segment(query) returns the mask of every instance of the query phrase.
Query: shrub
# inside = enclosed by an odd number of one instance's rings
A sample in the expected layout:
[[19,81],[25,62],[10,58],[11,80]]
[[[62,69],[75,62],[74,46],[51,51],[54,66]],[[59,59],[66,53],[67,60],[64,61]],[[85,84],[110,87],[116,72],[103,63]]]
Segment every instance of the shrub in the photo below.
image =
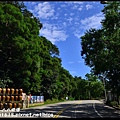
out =
[[116,101],[111,101],[110,104],[112,106],[118,106],[118,102]]
[[69,100],[75,100],[75,98],[71,97],[69,97]]

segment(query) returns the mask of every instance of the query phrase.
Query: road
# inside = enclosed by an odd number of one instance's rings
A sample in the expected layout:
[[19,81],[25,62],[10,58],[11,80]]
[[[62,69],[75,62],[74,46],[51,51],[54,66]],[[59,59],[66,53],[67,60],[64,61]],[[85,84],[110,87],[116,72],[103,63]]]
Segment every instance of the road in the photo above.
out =
[[5,113],[0,113],[0,117],[6,117],[13,118],[11,117],[23,118],[21,117],[28,118],[38,117],[43,118],[120,118],[120,110],[117,110],[104,104],[102,101],[96,100],[77,100],[75,101],[69,101],[53,104],[45,105],[37,107],[29,108],[22,110],[19,112],[15,112],[11,114],[12,113],[3,114]]

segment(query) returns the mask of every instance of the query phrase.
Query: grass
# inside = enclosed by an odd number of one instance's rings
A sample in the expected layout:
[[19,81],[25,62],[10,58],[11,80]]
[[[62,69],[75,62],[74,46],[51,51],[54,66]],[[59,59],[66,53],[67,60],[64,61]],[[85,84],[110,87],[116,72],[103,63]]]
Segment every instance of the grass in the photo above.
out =
[[120,103],[119,105],[117,101],[107,101],[106,104],[112,107],[114,107],[120,109]]
[[120,108],[120,105],[118,105],[118,108]]
[[29,108],[37,106],[41,106],[44,105],[44,101],[43,103],[35,103],[29,104]]
[[49,99],[44,102],[42,103],[35,103],[29,104],[29,108],[39,106],[43,106],[43,105],[56,103],[67,101],[65,100],[52,99],[52,100]]

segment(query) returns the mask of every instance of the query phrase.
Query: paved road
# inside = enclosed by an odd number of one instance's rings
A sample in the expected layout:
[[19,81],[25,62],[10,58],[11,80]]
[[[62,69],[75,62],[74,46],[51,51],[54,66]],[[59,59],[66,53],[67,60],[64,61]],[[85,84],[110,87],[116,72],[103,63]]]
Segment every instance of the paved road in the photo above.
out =
[[68,108],[63,112],[59,115],[59,114],[54,116],[54,118],[120,118],[120,112],[119,110],[115,110],[115,109],[106,105],[105,105],[101,102],[93,100],[94,101],[86,100],[84,102],[83,100],[80,104],[72,105],[72,106]]
[[49,118],[120,118],[120,110],[116,110],[113,108],[106,105],[101,101],[97,100],[78,100],[76,101],[68,101],[54,104],[46,105],[38,107],[30,108],[23,110],[19,111],[21,112],[10,113],[4,114],[5,113],[0,113],[0,117],[12,117],[23,118],[21,117],[28,118],[32,117]]

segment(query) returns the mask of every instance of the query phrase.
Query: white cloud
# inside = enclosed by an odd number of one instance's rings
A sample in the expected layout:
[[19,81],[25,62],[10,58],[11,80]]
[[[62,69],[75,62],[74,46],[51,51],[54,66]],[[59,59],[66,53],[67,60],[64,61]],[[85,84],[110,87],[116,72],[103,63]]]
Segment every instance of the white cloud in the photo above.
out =
[[59,19],[60,13],[61,12],[57,12],[54,14],[55,15],[50,18],[51,20],[55,19]]
[[98,13],[98,14],[92,16],[81,20],[80,23],[81,24],[77,24],[77,22],[74,24],[78,25],[78,28],[73,32],[74,36],[77,36],[75,37],[79,38],[84,35],[84,33],[85,31],[91,29],[89,28],[93,28],[97,29],[101,27],[101,23],[100,22],[103,18],[103,17],[102,13]]
[[78,39],[79,38],[84,35],[85,31],[90,29],[91,28],[99,29],[101,26],[101,22],[100,24],[101,21],[104,17],[102,13],[98,13],[98,14],[92,16],[81,20],[80,22],[81,24],[77,26],[79,26],[78,29],[77,28],[74,32],[74,37],[75,35]]
[[83,6],[78,4],[73,4],[72,7],[73,10],[77,10],[81,11],[83,8]]
[[80,6],[78,9],[80,12],[83,8],[83,6]]
[[73,2],[70,1],[68,2],[63,2],[67,4],[67,7],[68,5],[71,9],[75,10],[79,10],[80,12],[83,8],[82,4],[86,2],[83,2],[79,1],[81,2],[77,1],[71,1]]
[[79,63],[83,63],[85,61],[81,60],[79,61],[77,62]]
[[39,3],[39,4],[35,6],[34,12],[37,16],[38,17],[44,19],[46,19],[55,15],[54,14],[55,11],[53,6],[51,6],[49,2],[42,2],[44,3]]
[[61,7],[66,8],[66,5],[64,4],[62,4]]
[[78,9],[78,6],[77,5],[73,5],[72,9]]
[[54,45],[56,41],[65,41],[66,40],[68,36],[66,34],[64,30],[60,29],[60,27],[54,24],[50,24],[44,23],[44,25],[42,29],[40,31],[40,35],[44,36],[45,37],[49,40],[50,40]]
[[[35,16],[39,17],[41,21],[45,20],[44,21],[43,23],[42,21],[43,27],[40,31],[40,35],[42,35],[46,37],[48,39],[53,43],[55,43],[57,41],[65,41],[67,39],[68,35],[66,35],[67,25],[71,31],[73,31],[74,36],[75,36],[80,39],[81,36],[83,36],[85,31],[91,28],[95,28],[97,29],[101,27],[101,23],[100,22],[103,18],[103,17],[102,13],[99,13],[90,17],[80,20],[80,12],[78,12],[84,9],[82,8],[90,9],[94,7],[88,2],[81,2],[76,1],[72,2],[64,2],[63,3],[62,7],[65,7],[66,4],[67,11],[70,11],[72,9],[76,9],[75,12],[70,12],[68,16],[68,13],[62,12],[61,5],[57,7],[52,5],[56,5],[48,2],[42,2],[38,3],[38,5],[33,6],[33,10],[30,11],[35,14]],[[46,24],[46,22],[52,22],[50,21],[53,20],[55,21],[52,21],[53,24]],[[60,25],[61,26],[56,26],[55,24]],[[76,16],[74,16],[75,14],[76,12]],[[70,23],[72,23],[72,27],[71,25]],[[67,5],[71,5],[69,6],[67,6]],[[69,7],[70,9],[70,10],[68,9]],[[59,12],[56,11],[60,10],[59,11]],[[62,16],[59,15],[63,14],[62,15]],[[82,3],[86,3],[84,4]],[[82,6],[84,5],[84,7]],[[51,19],[48,19],[49,18]]]
[[76,74],[76,71],[70,71],[71,74]]
[[65,16],[69,15],[65,13],[64,16]]
[[73,33],[75,37],[76,36],[79,40],[80,38],[80,37],[84,35],[84,32],[83,32],[79,30],[77,32],[77,30]]
[[83,4],[85,2],[77,1],[72,2],[75,4]]
[[83,4],[85,2],[77,1],[71,1],[73,2],[70,1],[68,2],[63,2],[69,4],[71,5],[72,4]]
[[75,62],[68,62],[69,64],[73,64]]
[[57,10],[60,10],[62,8],[58,7]]
[[70,16],[73,16],[74,14],[75,13],[70,13]]
[[81,25],[81,29],[88,30],[86,29],[95,28],[97,29],[101,27],[101,23],[100,23],[103,18],[103,17],[102,13],[98,13],[98,14],[92,16],[84,19],[80,21],[82,26]]
[[94,1],[96,2],[92,2],[90,3],[96,4],[100,4],[100,1]]
[[58,17],[59,16],[54,16],[50,19],[56,19],[57,21]]
[[70,17],[66,20],[71,24],[73,19],[74,18]]
[[30,2],[30,4],[35,5],[37,3],[35,2]]
[[65,28],[67,25],[67,24],[68,23],[64,22],[62,23]]
[[86,8],[88,10],[93,8],[93,6],[89,4],[88,4],[87,3]]

